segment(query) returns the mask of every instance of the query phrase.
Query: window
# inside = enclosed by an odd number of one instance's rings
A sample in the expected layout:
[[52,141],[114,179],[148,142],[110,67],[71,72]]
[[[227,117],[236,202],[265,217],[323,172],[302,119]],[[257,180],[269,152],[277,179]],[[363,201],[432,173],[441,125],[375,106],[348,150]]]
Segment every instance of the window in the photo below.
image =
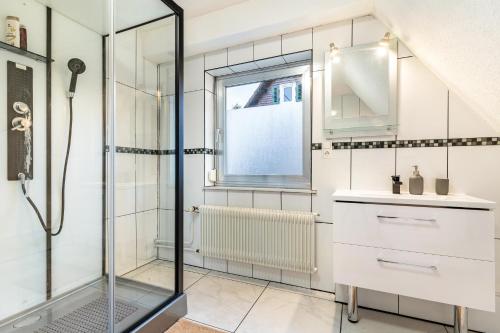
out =
[[281,67],[225,76],[217,79],[217,155],[218,185],[231,186],[302,188],[310,188],[311,141],[310,134],[310,104],[308,92],[310,88],[310,65],[299,64],[292,66]]
[[293,86],[291,85],[285,85],[287,86],[283,86],[283,101],[286,102],[291,102],[293,99],[292,93],[293,91]]

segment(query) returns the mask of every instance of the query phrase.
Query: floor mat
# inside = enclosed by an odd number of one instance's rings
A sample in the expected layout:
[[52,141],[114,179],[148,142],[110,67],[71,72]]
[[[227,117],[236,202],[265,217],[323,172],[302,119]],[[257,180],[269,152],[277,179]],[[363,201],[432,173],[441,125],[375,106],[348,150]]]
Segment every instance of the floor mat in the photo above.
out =
[[[69,313],[47,325],[46,326],[35,331],[35,333],[93,333],[106,332],[108,316],[108,302],[106,297],[101,297]],[[118,323],[138,310],[138,308],[132,305],[122,301],[115,301],[115,323]]]
[[226,331],[219,330],[200,324],[185,319],[181,319],[175,324],[167,331],[164,333],[222,333]]

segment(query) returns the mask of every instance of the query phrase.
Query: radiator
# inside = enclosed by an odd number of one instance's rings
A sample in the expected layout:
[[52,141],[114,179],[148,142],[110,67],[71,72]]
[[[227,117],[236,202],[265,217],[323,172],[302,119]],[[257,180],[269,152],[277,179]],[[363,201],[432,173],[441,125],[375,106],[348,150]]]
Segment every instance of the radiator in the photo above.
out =
[[210,206],[200,206],[201,224],[202,235],[200,252],[205,256],[277,268],[287,270],[308,273],[316,272],[315,259],[315,233],[314,214],[307,212],[283,211],[279,210]]

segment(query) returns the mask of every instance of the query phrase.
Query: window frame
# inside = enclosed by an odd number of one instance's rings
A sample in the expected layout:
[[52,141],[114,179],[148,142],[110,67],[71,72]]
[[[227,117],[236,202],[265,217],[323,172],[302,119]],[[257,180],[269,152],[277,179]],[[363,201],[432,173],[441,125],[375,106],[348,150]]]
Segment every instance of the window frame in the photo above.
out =
[[[216,186],[233,187],[283,188],[286,189],[311,189],[311,129],[312,125],[311,118],[311,104],[312,74],[310,61],[290,64],[223,76],[216,78],[216,131],[215,144],[216,150],[215,164],[217,171],[217,177]],[[302,74],[302,111],[303,115],[302,119],[303,137],[302,150],[303,170],[302,175],[230,175],[226,174],[226,161],[224,153],[226,149],[226,87],[230,87],[286,77]]]

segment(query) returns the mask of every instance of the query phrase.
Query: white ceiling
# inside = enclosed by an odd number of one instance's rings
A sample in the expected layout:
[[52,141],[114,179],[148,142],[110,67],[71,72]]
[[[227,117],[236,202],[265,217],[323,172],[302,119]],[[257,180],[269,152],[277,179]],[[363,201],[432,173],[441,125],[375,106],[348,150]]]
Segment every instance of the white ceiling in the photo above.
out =
[[216,10],[222,9],[226,7],[247,1],[248,0],[177,0],[176,3],[184,9],[185,15],[188,18],[203,15]]
[[[109,32],[108,23],[108,14],[107,1],[99,0],[36,0],[39,2],[55,10],[73,20],[100,34],[106,34]],[[116,30],[120,30],[126,28],[172,13],[169,7],[159,0],[119,0],[114,2],[116,3],[116,23],[115,21]]]

